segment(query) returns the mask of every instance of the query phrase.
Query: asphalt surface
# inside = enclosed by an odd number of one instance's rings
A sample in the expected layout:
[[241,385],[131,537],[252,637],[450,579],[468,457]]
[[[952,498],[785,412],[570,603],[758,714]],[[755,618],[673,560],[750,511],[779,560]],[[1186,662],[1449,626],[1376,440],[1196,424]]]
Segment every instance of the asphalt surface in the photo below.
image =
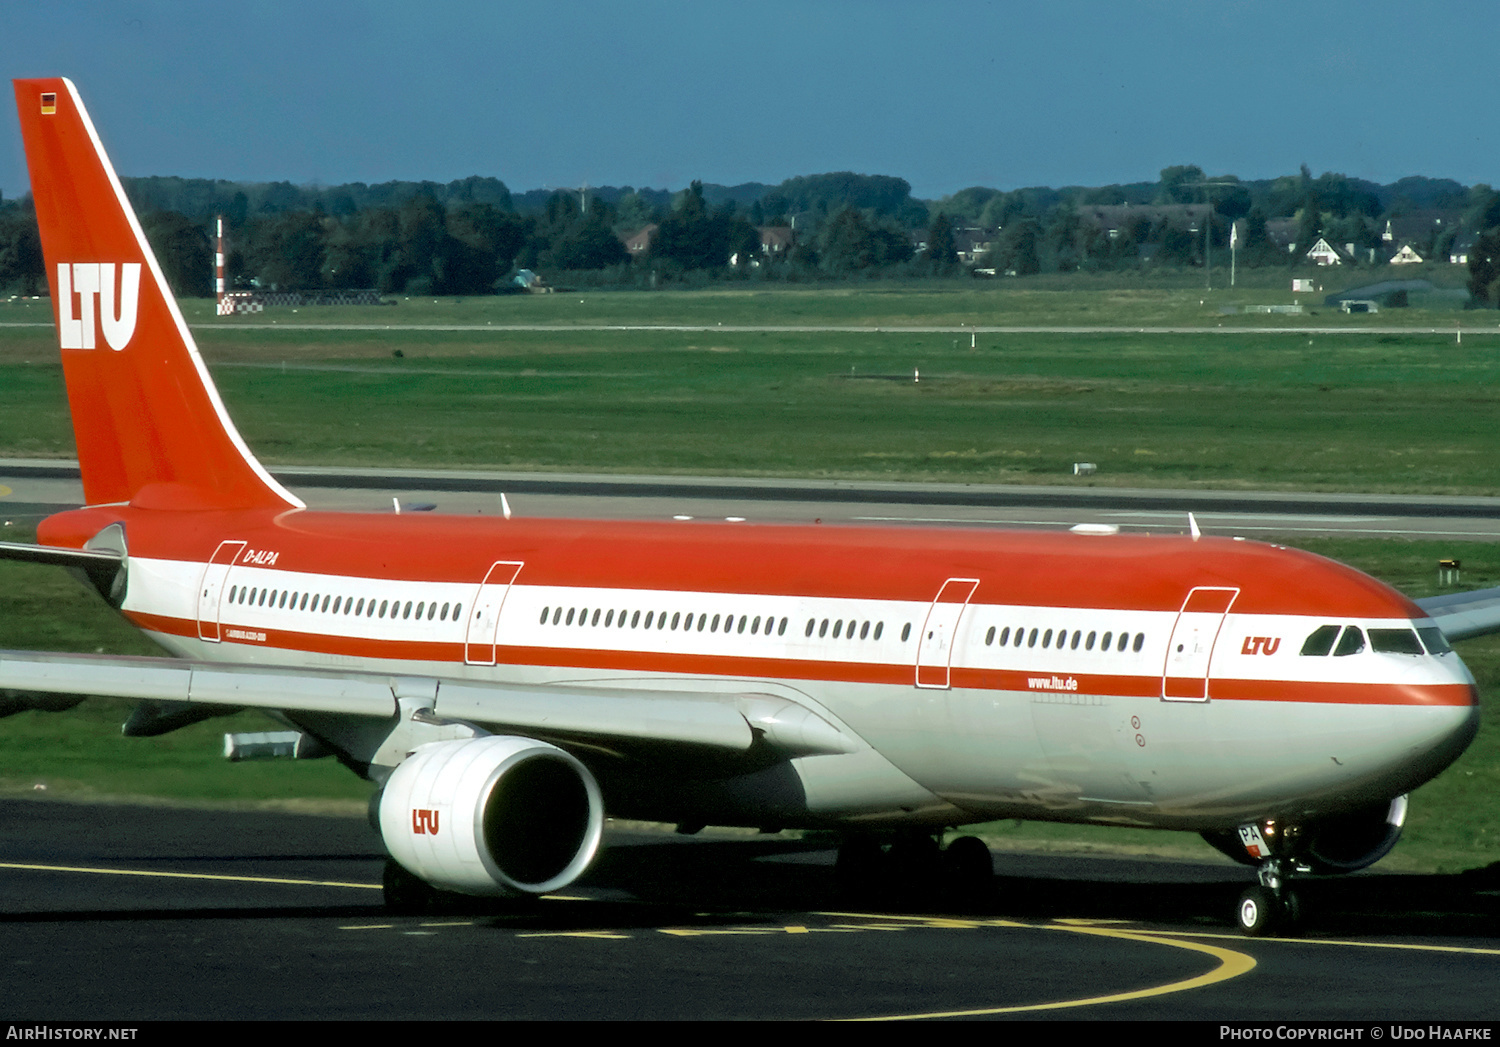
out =
[[16,1021],[207,1019],[820,1019],[954,1016],[1035,1019],[1164,1019],[1233,1022],[1460,1020],[1487,1023],[1500,1012],[1493,989],[1500,976],[1498,876],[1441,877],[1361,876],[1307,885],[1308,921],[1298,939],[1243,939],[1230,926],[1231,907],[1250,872],[1235,866],[1114,858],[999,854],[994,896],[957,906],[919,893],[846,902],[833,890],[832,851],[818,841],[609,833],[603,859],[564,897],[517,903],[479,903],[421,917],[390,917],[380,905],[381,849],[363,818],[161,807],[130,807],[18,799],[0,802],[0,986],[4,1017]]
[[[1082,524],[1114,525],[1124,532],[1186,533],[1190,511],[1204,533],[1264,537],[1296,534],[1500,540],[1500,498],[1118,489],[1105,487],[918,484],[490,472],[485,471],[292,467],[273,470],[278,478],[315,509],[393,512],[393,499],[404,507],[431,506],[438,512],[499,514],[503,495],[514,513],[535,517],[615,519],[726,518],[756,522],[801,522],[1064,528]],[[28,523],[83,502],[76,464],[59,460],[0,460],[0,519]]]

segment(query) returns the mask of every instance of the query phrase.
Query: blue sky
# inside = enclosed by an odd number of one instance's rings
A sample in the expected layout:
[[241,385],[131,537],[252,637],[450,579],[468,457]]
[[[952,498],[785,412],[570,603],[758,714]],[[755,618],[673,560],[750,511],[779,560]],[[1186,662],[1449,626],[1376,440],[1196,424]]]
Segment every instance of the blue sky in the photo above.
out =
[[[1490,2],[1115,0],[907,3],[761,0],[755,3],[561,0],[527,3],[246,0],[216,5],[161,0],[8,0],[0,6],[0,66],[7,78],[63,74],[75,80],[121,173],[325,183],[497,176],[513,189],[604,184],[680,188],[693,178],[728,184],[839,170],[904,176],[920,197],[936,198],[975,184],[1001,188],[1155,180],[1164,166],[1194,162],[1210,173],[1267,178],[1310,166],[1387,183],[1410,173],[1500,184],[1492,63],[1500,5]],[[13,198],[28,186],[16,125],[8,117],[0,134],[0,191]]]

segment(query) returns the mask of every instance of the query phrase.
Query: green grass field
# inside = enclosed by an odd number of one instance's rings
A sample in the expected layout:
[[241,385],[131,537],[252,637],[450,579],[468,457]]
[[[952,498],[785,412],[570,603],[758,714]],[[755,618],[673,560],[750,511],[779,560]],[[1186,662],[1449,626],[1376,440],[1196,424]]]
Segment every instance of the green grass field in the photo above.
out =
[[[1306,336],[1202,326],[1196,333],[987,334],[976,337],[894,330],[800,332],[287,330],[233,321],[199,330],[200,345],[251,448],[272,464],[321,463],[491,467],[526,470],[832,477],[971,482],[1073,483],[1072,462],[1098,463],[1091,485],[1493,494],[1500,490],[1493,435],[1500,424],[1500,333],[1469,333],[1461,345],[1449,334],[1359,332],[1364,317],[1344,317],[1348,333]],[[730,322],[838,322],[857,314],[913,322],[967,311],[966,301],[1004,298],[995,291],[602,293],[584,299],[588,322],[660,322],[671,308],[680,322],[703,322],[703,310],[724,312]],[[0,455],[65,456],[72,450],[69,423],[51,336],[45,329],[0,328]],[[425,322],[474,323],[483,315],[527,312],[554,323],[568,303],[553,295],[419,304]],[[1019,292],[1095,302],[1126,292]],[[394,315],[403,307],[302,311],[306,314]],[[1180,290],[1139,292],[1164,310]]]
[[[599,472],[726,474],[1072,484],[1072,461],[1100,463],[1089,484],[1483,494],[1500,492],[1495,433],[1500,419],[1500,336],[1473,332],[1490,314],[1466,314],[1464,343],[1418,329],[1453,324],[1454,315],[1413,308],[1398,316],[1409,333],[1365,332],[1392,317],[1316,316],[1348,333],[1307,337],[1272,332],[1264,318],[1218,316],[1216,300],[1189,286],[1088,286],[1085,281],[966,287],[742,290],[408,302],[378,310],[303,310],[294,321],[447,324],[852,324],[866,327],[966,323],[1197,323],[1198,334],[982,335],[972,350],[967,337],[894,330],[814,333],[649,332],[297,331],[210,318],[205,302],[185,306],[226,401],[252,448],[270,463],[457,466]],[[0,721],[0,790],[83,796],[157,796],[196,801],[337,802],[356,810],[371,788],[331,762],[227,765],[218,754],[222,732],[271,727],[258,713],[209,722],[154,740],[118,736],[128,705],[93,700],[66,714],[25,713]],[[1391,862],[1422,868],[1468,868],[1500,859],[1500,729],[1488,707],[1479,739],[1457,765],[1417,793],[1405,841]],[[147,653],[149,645],[59,571],[0,563],[0,647]],[[69,456],[73,446],[52,333],[25,327],[0,330],[0,455]],[[1500,584],[1500,545],[1305,539],[1294,543],[1354,564],[1417,596],[1436,591],[1435,559],[1463,557],[1466,588]],[[1023,842],[1202,848],[1189,837],[1041,825],[1000,826],[993,833]],[[1486,637],[1459,646],[1486,695],[1500,693],[1500,639]],[[45,315],[46,303],[0,305],[0,324]],[[1279,282],[1237,292],[1240,300],[1285,301]]]

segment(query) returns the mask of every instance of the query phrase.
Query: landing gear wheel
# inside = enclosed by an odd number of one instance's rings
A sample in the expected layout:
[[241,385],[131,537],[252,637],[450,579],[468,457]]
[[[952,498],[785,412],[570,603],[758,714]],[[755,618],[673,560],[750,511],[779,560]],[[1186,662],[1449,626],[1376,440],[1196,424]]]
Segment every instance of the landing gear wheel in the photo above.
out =
[[1240,897],[1236,914],[1239,928],[1246,936],[1257,937],[1273,936],[1291,930],[1297,926],[1301,917],[1300,900],[1295,892],[1285,889],[1278,894],[1260,886],[1248,888]]
[[1279,907],[1273,895],[1267,889],[1257,886],[1248,889],[1241,894],[1236,912],[1237,922],[1241,932],[1248,936],[1254,937],[1269,936],[1273,931],[1276,923],[1275,916]]
[[952,841],[943,853],[944,872],[951,892],[956,899],[966,902],[982,900],[994,890],[994,871],[992,855],[988,847],[978,837],[966,836]]

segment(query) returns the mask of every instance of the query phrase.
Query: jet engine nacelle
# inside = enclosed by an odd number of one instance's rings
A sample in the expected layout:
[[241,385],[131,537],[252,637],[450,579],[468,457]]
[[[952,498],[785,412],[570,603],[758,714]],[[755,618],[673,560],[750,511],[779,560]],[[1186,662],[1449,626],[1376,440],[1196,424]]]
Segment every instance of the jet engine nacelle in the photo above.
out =
[[[1378,805],[1320,821],[1283,829],[1276,847],[1276,855],[1299,862],[1318,874],[1339,874],[1357,871],[1372,865],[1390,853],[1400,838],[1408,807],[1408,797],[1402,794],[1385,805]],[[1248,854],[1236,831],[1203,832],[1204,840],[1236,861],[1251,866],[1259,864],[1259,859]]]
[[1408,804],[1407,796],[1395,797],[1388,806],[1372,807],[1308,827],[1298,850],[1298,857],[1309,864],[1316,873],[1343,873],[1356,871],[1368,867],[1387,855],[1400,839]]
[[542,894],[562,888],[580,876],[594,858],[602,837],[603,803],[595,778],[575,757],[552,745],[523,737],[485,736],[422,745],[393,771],[381,795],[378,810],[379,830],[392,857],[409,872],[437,888],[474,895]]

